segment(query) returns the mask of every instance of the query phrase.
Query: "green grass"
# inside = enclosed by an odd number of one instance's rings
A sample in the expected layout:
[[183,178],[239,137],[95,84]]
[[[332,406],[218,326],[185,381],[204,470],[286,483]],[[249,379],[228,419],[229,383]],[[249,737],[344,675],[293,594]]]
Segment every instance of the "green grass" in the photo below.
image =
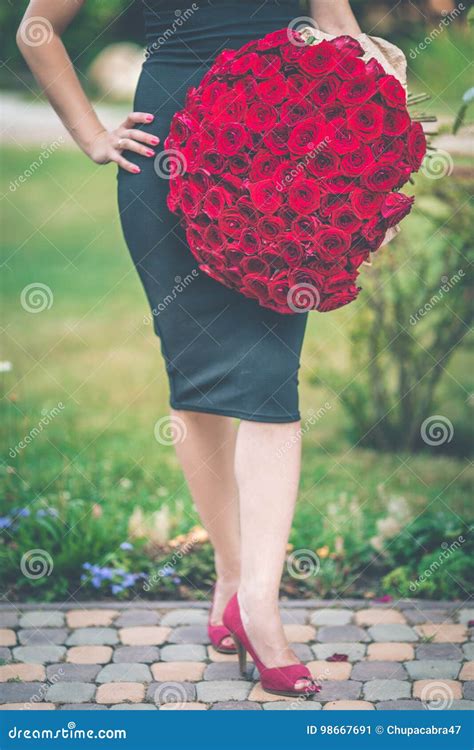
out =
[[[1,415],[7,459],[2,466],[3,497],[0,515],[8,514],[10,508],[44,503],[62,510],[67,528],[65,548],[79,567],[84,561],[97,562],[127,537],[128,519],[136,505],[151,513],[166,504],[171,510],[174,534],[189,530],[197,521],[173,449],[156,443],[153,430],[156,420],[167,412],[167,381],[156,338],[144,319],[148,313],[144,295],[122,239],[115,202],[115,168],[97,167],[75,152],[55,152],[43,166],[13,193],[8,187],[37,157],[36,150],[4,150],[3,172],[7,182],[3,204],[5,266],[3,282],[7,320],[0,359],[12,362],[13,370],[2,375],[3,402]],[[355,312],[349,308],[327,315],[311,315],[302,359],[301,402],[304,428],[304,457],[300,497],[291,539],[296,548],[316,549],[328,543],[331,553],[342,536],[345,552],[363,560],[378,517],[386,516],[389,499],[404,497],[410,518],[447,511],[466,517],[470,491],[468,471],[463,461],[432,454],[412,456],[376,453],[352,446],[347,437],[345,416],[329,382],[315,382],[315,374],[332,369],[349,374],[347,329]],[[19,302],[25,285],[37,282],[49,285],[55,297],[51,308],[37,314],[27,313]],[[7,453],[59,402],[65,407],[26,448],[12,459]],[[327,401],[332,407],[311,426],[304,422],[312,410],[317,411]],[[100,529],[94,542],[84,544],[84,520]],[[68,500],[83,500],[83,513],[68,519]],[[94,502],[103,508],[103,518],[93,521],[90,511]],[[358,503],[357,522],[348,510],[349,503]],[[416,219],[409,217],[405,232]]]

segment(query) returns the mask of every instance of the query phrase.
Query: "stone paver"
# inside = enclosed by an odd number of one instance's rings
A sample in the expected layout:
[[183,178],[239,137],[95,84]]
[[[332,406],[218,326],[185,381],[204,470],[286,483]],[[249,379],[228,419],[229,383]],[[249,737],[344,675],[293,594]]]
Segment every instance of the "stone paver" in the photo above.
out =
[[[198,644],[186,644],[184,645],[172,645],[166,646],[160,650],[160,657],[162,661],[205,661],[206,657],[206,650],[205,646]],[[233,658],[238,659],[235,655]]]
[[347,680],[351,677],[352,665],[350,662],[330,662],[321,660],[308,662],[306,665],[315,679],[319,681],[324,680]]
[[66,650],[64,646],[19,646],[13,650],[13,656],[16,661],[41,664],[54,663],[60,661],[64,657]]
[[426,703],[439,703],[445,709],[452,700],[462,699],[462,687],[460,683],[453,680],[418,680],[413,683],[413,697],[419,698]]
[[[164,662],[151,665],[151,672],[154,680],[158,682],[175,681],[180,682],[184,681],[191,682],[196,682],[202,680],[205,667],[204,663],[192,662]],[[221,665],[214,664],[206,668],[216,667]]]
[[33,611],[23,614],[19,619],[19,627],[24,629],[33,628],[61,628],[65,623],[65,618],[63,612],[51,611]]
[[450,678],[454,679],[458,676],[460,669],[460,663],[452,660],[418,660],[406,664],[406,668],[411,679],[414,680],[433,678]]
[[[18,710],[30,710],[30,705],[23,703],[7,703],[5,704],[0,704],[0,710],[7,710],[11,711]],[[36,703],[34,706],[34,710],[56,710],[56,705],[52,703]]]
[[352,701],[348,700],[341,700],[339,701],[330,701],[324,705],[324,710],[375,710],[375,706],[371,703],[367,701],[359,700]]
[[158,661],[160,658],[160,650],[155,646],[120,646],[115,649],[113,653],[113,661],[117,663],[133,662],[148,663],[152,663]]
[[38,681],[44,680],[46,675],[44,666],[38,664],[24,663],[17,664],[11,664],[0,666],[0,682],[6,682],[12,680],[19,680],[23,682]]
[[26,629],[18,631],[18,640],[21,645],[61,645],[65,643],[69,632],[64,628],[48,628],[46,629]]
[[467,640],[467,632],[464,625],[442,624],[425,624],[421,625],[415,626],[416,631],[421,637],[431,639],[431,642],[436,643],[441,643],[445,642],[450,643],[461,643]]
[[410,642],[417,641],[418,637],[415,631],[410,626],[402,624],[378,624],[370,627],[368,631],[369,635],[374,641],[385,642]]
[[365,630],[355,625],[348,625],[344,626],[325,626],[318,629],[317,640],[321,642],[330,642],[334,641],[347,642],[364,642],[369,640],[368,636]]
[[98,688],[96,698],[97,702],[101,704],[113,704],[129,702],[132,703],[140,703],[145,698],[145,685],[134,682],[120,682],[118,683],[109,683],[101,684]]
[[406,624],[406,618],[402,613],[394,609],[374,609],[365,609],[358,611],[355,615],[355,624],[361,626],[369,626],[385,624]]
[[4,646],[7,647],[16,645],[17,641],[16,634],[14,630],[6,628],[2,628],[0,631],[0,646]]
[[364,698],[370,701],[380,701],[407,698],[411,697],[411,686],[408,681],[393,679],[375,679],[365,683],[363,690]]
[[352,674],[352,679],[365,682],[366,681],[376,679],[393,679],[402,680],[408,677],[407,671],[403,665],[397,662],[385,661],[370,661],[368,662],[360,662],[353,667]]
[[104,627],[109,626],[118,613],[118,610],[92,609],[85,609],[83,610],[72,610],[67,613],[66,618],[69,628]]
[[466,626],[474,617],[473,610],[458,603],[406,600],[379,603],[345,598],[339,601],[324,600],[284,601],[281,608],[286,635],[298,657],[306,664],[322,689],[310,700],[275,695],[262,690],[258,672],[249,657],[246,675],[241,676],[236,655],[220,654],[210,645],[207,633],[208,607],[161,602],[121,604],[77,604],[73,607],[49,605],[41,609],[26,605],[0,605],[0,709],[89,710],[384,710],[474,709],[474,633]]
[[360,660],[364,657],[367,648],[365,644],[343,642],[331,642],[326,644],[316,644],[312,646],[313,652],[317,659],[321,660],[325,660],[337,653],[338,654],[346,654],[349,662],[355,662]]
[[406,661],[414,659],[414,646],[405,643],[385,642],[370,643],[367,650],[367,656],[368,660],[379,661],[390,661],[397,662]]
[[240,701],[245,700],[249,695],[251,687],[251,683],[240,680],[220,680],[212,681],[210,680],[197,683],[196,687],[198,700],[202,702],[232,701],[230,700]]
[[151,681],[151,673],[148,665],[137,663],[113,663],[107,665],[101,669],[97,676],[96,680],[98,683],[119,682],[144,682]]
[[324,608],[314,613],[314,614],[311,618],[311,623],[316,626],[342,626],[347,625],[351,622],[353,615],[353,611],[346,609],[334,609]]
[[113,645],[117,644],[119,640],[118,635],[116,630],[112,628],[102,627],[85,627],[73,631],[66,642],[68,646],[87,645]]
[[46,693],[45,697],[47,701],[65,703],[71,703],[71,704],[88,702],[92,700],[96,691],[96,685],[79,682],[60,682],[49,687]]
[[156,626],[144,626],[140,627],[130,627],[118,629],[121,644],[132,646],[147,646],[160,645],[166,641],[171,632],[171,628]]
[[467,653],[464,650],[466,646],[462,647],[456,644],[444,643],[424,643],[416,647],[416,658],[420,660],[431,660],[438,659],[442,660],[451,659],[458,661],[462,660]]
[[112,648],[108,646],[76,646],[67,650],[66,661],[77,664],[104,664],[110,661],[114,652]]

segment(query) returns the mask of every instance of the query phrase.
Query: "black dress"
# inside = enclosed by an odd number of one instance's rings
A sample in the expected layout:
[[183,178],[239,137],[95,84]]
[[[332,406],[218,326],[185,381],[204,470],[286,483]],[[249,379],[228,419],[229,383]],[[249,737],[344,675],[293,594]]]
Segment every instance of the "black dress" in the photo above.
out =
[[155,330],[160,339],[170,384],[170,402],[173,408],[224,415],[262,422],[290,422],[298,420],[298,370],[307,314],[281,314],[267,309],[200,272],[188,246],[178,218],[167,209],[168,180],[156,173],[164,170],[160,156],[172,117],[183,106],[187,89],[198,84],[223,48],[237,49],[249,41],[286,27],[291,20],[304,15],[299,0],[208,0],[186,6],[178,0],[144,0],[144,12],[148,53],[136,91],[134,110],[153,113],[155,118],[151,125],[143,128],[162,139],[156,153],[161,167],[156,169],[153,159],[129,153],[124,155],[140,166],[142,172],[137,175],[119,169],[118,192],[121,220],[126,241],[149,300]]

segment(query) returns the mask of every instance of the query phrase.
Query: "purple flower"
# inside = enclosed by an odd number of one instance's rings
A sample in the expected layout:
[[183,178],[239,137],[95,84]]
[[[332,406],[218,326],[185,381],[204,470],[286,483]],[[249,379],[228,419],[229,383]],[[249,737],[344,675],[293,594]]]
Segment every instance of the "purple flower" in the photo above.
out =
[[131,543],[127,542],[124,542],[120,544],[120,549],[125,550],[123,551],[128,551],[133,549],[133,545]]
[[13,520],[10,516],[6,516],[4,517],[0,517],[0,529],[6,529],[10,528],[13,524]]
[[113,595],[115,595],[123,592],[124,591],[124,587],[118,584],[113,584],[111,587],[111,591]]

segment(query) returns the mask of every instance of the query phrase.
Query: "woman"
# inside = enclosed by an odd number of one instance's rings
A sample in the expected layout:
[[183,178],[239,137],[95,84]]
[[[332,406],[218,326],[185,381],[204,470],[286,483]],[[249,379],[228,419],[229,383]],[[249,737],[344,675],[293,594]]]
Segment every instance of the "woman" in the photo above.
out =
[[[174,113],[183,106],[187,88],[197,85],[222,48],[238,48],[249,41],[284,27],[309,12],[321,30],[332,34],[360,34],[348,0],[313,0],[305,10],[298,0],[201,0],[183,12],[181,0],[145,0],[144,11],[148,52],[136,93],[135,109],[119,127],[108,132],[100,122],[82,88],[60,37],[86,0],[31,0],[18,33],[18,44],[26,60],[59,116],[81,149],[97,164],[117,162],[120,211],[125,237],[149,300],[170,380],[172,420],[179,420],[185,439],[175,446],[193,497],[215,550],[216,584],[209,624],[210,639],[220,651],[236,651],[229,627],[238,645],[241,658],[246,647],[259,665],[263,687],[278,693],[309,696],[317,690],[308,670],[301,665],[286,640],[278,609],[279,585],[298,487],[300,468],[297,379],[306,315],[282,315],[264,308],[199,272],[177,220],[167,209],[166,154],[161,149]],[[41,18],[54,33],[43,46],[29,46],[23,31],[32,17]],[[170,304],[163,303],[183,279],[187,280]],[[289,439],[293,449],[278,451]],[[228,628],[222,623],[223,611],[231,599],[225,617]],[[237,430],[234,417],[241,419]]]

